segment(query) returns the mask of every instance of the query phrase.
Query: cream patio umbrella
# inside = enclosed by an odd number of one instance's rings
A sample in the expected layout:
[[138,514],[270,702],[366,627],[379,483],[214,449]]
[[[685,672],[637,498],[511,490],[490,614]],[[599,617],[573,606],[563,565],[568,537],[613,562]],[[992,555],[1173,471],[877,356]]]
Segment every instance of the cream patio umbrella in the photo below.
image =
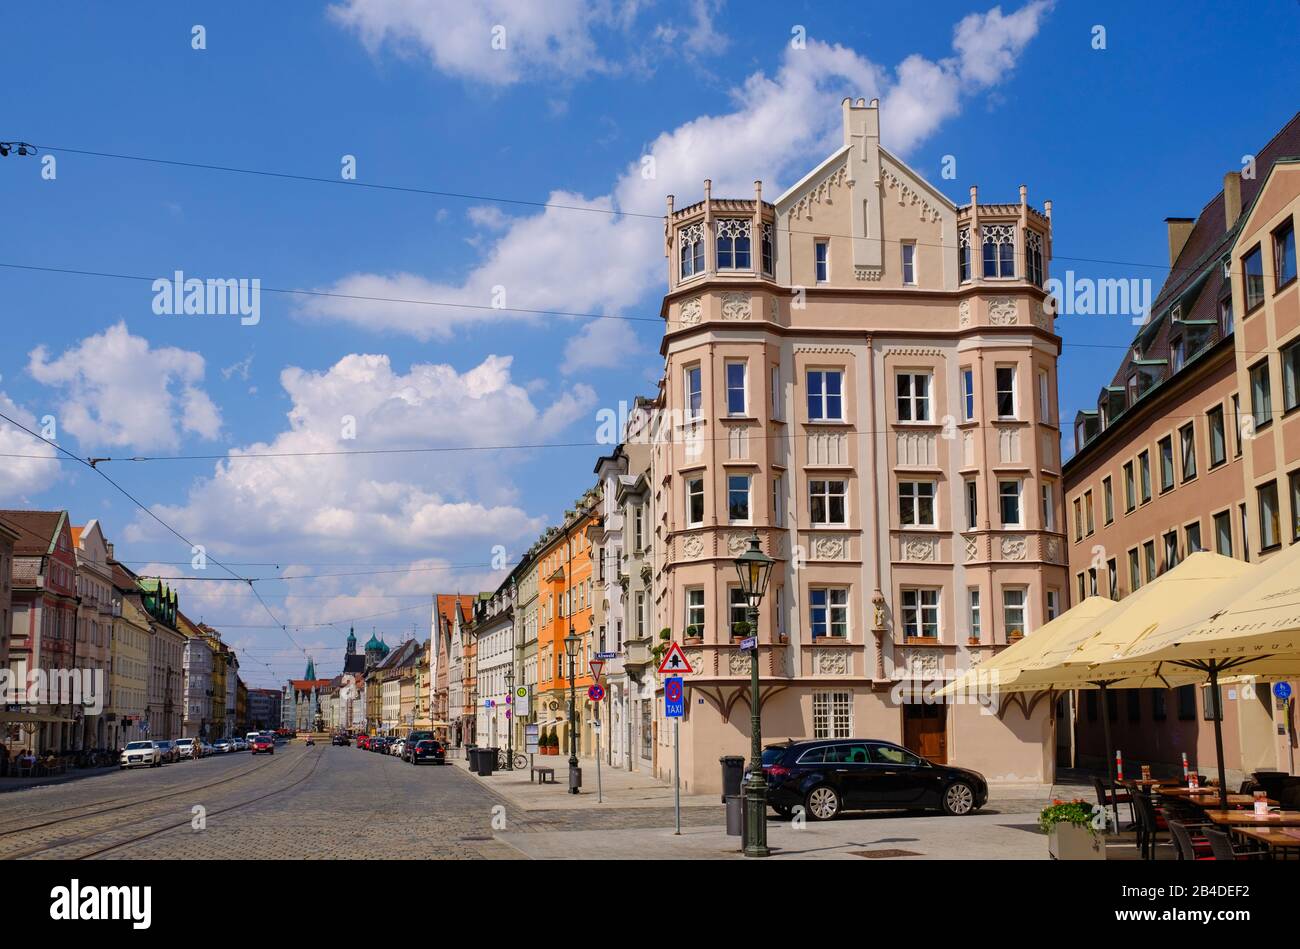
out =
[[[1099,596],[1092,596],[984,663],[967,671],[936,693],[939,697],[980,696],[996,693],[1100,689],[1105,703],[1105,690],[1116,683],[1135,688],[1159,686],[1165,689],[1171,685],[1166,679],[1143,672],[1130,681],[1127,677],[1099,677],[1091,675],[1087,667],[1067,667],[1064,661],[1075,655],[1105,627],[1109,617],[1127,605]],[[1114,751],[1108,716],[1103,715],[1103,735],[1106,747],[1108,786],[1114,788]]]
[[[1300,674],[1300,545],[1292,545],[1258,566],[1241,565],[1235,577],[1214,586],[1213,593],[1185,601],[1170,599],[1168,612],[1127,643],[1112,642],[1109,649],[1097,648],[1078,658],[1091,663],[1094,674],[1130,676],[1154,669],[1178,669],[1197,674],[1200,680],[1208,679],[1217,701],[1220,673],[1229,671],[1271,679]],[[1214,716],[1216,750],[1221,796],[1226,807],[1226,772],[1223,753],[1221,716]],[[1218,556],[1199,552],[1188,559],[1187,564]]]

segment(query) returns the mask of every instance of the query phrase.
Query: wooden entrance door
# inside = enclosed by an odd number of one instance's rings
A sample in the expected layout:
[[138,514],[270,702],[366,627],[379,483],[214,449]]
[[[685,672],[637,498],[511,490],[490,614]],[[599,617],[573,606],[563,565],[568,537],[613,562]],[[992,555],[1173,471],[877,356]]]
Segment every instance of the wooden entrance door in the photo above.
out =
[[947,716],[947,705],[933,704],[908,704],[903,706],[903,742],[905,747],[935,764],[946,764],[948,759],[946,726]]

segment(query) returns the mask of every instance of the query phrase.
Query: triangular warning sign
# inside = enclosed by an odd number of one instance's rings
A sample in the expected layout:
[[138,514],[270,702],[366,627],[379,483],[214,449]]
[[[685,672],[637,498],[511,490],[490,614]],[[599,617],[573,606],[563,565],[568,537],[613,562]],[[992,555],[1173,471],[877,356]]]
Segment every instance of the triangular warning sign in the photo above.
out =
[[591,675],[594,681],[599,682],[603,668],[605,664],[605,660],[591,660],[589,663],[589,667]]
[[681,648],[676,642],[672,642],[658,669],[659,675],[673,675],[690,674],[692,669]]

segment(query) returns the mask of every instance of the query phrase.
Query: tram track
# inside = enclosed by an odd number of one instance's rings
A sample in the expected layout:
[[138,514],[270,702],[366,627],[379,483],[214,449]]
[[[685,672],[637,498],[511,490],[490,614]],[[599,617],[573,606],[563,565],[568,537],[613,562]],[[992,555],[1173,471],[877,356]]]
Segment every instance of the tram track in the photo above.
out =
[[[98,857],[171,831],[192,826],[193,817],[188,813],[181,819],[165,812],[150,815],[133,822],[139,824],[167,821],[160,826],[154,826],[126,838],[106,841],[90,849],[72,853],[60,852],[81,845],[100,842],[119,828],[120,824],[71,836],[59,837],[52,841],[46,841],[19,851],[4,854],[4,859],[14,860],[36,858],[49,854],[58,859],[86,860]],[[317,753],[296,758],[284,777],[292,775],[310,756],[311,764],[307,771],[285,785],[268,790],[252,797],[208,810],[204,814],[205,820],[245,808],[299,787],[314,775],[322,756]],[[243,777],[262,768],[250,769],[230,778]],[[211,782],[209,787],[228,782]],[[165,797],[175,797],[176,793],[170,793]]]
[[210,781],[169,790],[164,793],[132,797],[123,796],[90,803],[66,807],[47,812],[44,816],[50,819],[10,827],[5,823],[0,823],[0,838],[50,827],[67,822],[87,819],[137,806],[143,806],[170,798],[199,792],[246,777],[275,764],[274,755],[271,760]]

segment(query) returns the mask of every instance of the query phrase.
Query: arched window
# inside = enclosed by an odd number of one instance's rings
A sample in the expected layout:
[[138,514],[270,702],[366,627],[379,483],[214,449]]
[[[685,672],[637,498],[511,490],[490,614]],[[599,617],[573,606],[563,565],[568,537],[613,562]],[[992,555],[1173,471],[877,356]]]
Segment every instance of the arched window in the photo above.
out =
[[680,229],[678,233],[679,255],[679,279],[686,279],[703,272],[704,268],[704,226],[700,221]]
[[717,266],[719,270],[728,269],[748,269],[752,268],[751,255],[751,228],[752,222],[748,219],[740,219],[722,218],[717,221]]

